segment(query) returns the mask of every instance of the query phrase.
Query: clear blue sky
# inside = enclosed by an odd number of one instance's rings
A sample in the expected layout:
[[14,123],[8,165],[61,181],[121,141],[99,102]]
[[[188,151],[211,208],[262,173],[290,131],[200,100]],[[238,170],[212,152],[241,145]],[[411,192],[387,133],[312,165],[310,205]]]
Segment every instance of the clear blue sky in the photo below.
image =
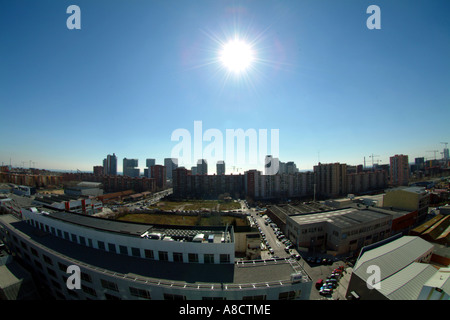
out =
[[[281,161],[295,161],[299,169],[311,169],[319,160],[323,163],[336,162],[351,164],[371,163],[370,154],[385,163],[395,154],[408,154],[411,162],[416,157],[434,158],[433,150],[443,151],[443,142],[450,142],[450,2],[446,0],[409,1],[357,0],[322,1],[284,0],[221,1],[217,0],[72,1],[19,1],[5,0],[0,3],[0,162],[28,167],[31,159],[40,169],[91,170],[94,165],[100,165],[107,154],[116,153],[120,172],[123,157],[139,159],[139,167],[145,167],[145,158],[154,158],[161,164],[177,143],[170,140],[172,132],[181,127],[193,133],[194,121],[202,121],[203,130],[218,129],[225,135],[225,129],[279,129],[279,153]],[[217,60],[219,45],[235,34],[253,44],[256,60],[246,74],[230,77]],[[73,3],[81,8],[81,30],[68,30],[66,8]],[[373,3],[381,8],[381,30],[368,30],[366,8]]]

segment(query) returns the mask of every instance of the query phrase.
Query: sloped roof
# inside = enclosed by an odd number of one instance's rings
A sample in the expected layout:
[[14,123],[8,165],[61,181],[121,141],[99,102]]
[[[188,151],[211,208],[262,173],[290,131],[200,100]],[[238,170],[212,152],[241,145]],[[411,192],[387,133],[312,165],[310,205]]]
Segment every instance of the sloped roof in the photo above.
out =
[[417,300],[423,286],[437,271],[432,265],[414,262],[390,277],[380,282],[380,288],[378,291],[391,300]]
[[365,252],[362,255],[358,260],[353,271],[359,278],[366,280],[373,274],[367,271],[368,267],[372,265],[379,266],[381,274],[380,281],[382,281],[408,266],[409,265],[427,252],[431,250],[434,246],[428,242],[418,237],[412,236],[404,236],[400,238],[384,245]]

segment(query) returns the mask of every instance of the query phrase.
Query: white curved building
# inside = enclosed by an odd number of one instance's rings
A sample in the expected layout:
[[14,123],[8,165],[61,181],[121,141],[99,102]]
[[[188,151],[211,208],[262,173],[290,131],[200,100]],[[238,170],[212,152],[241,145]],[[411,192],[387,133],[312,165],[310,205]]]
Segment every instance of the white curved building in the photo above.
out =
[[[168,227],[110,220],[79,214],[42,208],[22,208],[22,218],[9,214],[0,216],[0,237],[14,257],[30,269],[38,282],[38,286],[48,288],[48,294],[58,299],[153,299],[157,300],[178,299],[189,300],[214,299],[251,300],[302,299],[309,299],[312,282],[295,259],[282,259],[261,261],[235,262],[234,232],[232,227]],[[74,275],[66,270],[72,265],[78,266],[81,272],[79,289],[71,289],[67,285],[67,280],[72,281]]]

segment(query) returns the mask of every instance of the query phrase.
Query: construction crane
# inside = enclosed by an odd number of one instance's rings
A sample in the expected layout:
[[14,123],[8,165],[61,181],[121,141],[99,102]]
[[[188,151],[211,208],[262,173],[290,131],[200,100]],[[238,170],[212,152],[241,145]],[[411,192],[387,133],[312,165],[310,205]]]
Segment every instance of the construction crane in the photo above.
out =
[[436,153],[440,151],[438,150],[432,150],[430,151],[426,151],[429,152],[434,152],[434,160],[436,160]]
[[443,152],[440,153],[444,156],[441,158],[445,161],[447,161],[449,157],[449,152],[447,147],[448,143],[449,142],[442,142],[440,143],[445,145]]
[[373,154],[368,157],[372,158],[372,170],[374,166],[374,157],[379,157],[379,155],[375,155]]

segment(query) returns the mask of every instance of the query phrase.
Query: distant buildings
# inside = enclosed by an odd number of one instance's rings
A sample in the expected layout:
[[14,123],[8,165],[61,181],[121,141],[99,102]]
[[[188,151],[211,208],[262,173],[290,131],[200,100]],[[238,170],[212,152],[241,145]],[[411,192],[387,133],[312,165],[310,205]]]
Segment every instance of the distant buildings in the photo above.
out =
[[225,173],[225,162],[223,161],[218,161],[216,165],[216,174],[219,175],[224,175]]
[[117,175],[117,158],[115,154],[113,152],[113,155],[108,155],[106,159],[103,160],[103,166],[104,174],[107,175]]
[[279,158],[275,158],[271,155],[267,155],[265,158],[265,163],[264,174],[267,175],[274,175],[278,173],[280,168]]
[[123,161],[123,174],[124,176],[135,177],[139,177],[140,175],[140,169],[135,167],[139,166],[138,165],[138,159],[130,159],[124,158]]
[[324,164],[319,163],[317,166],[314,166],[315,182],[317,195],[324,197],[331,198],[339,196],[347,193],[347,165],[338,163]]
[[148,178],[152,178],[151,173],[151,167],[155,165],[155,159],[146,159],[146,164],[147,168],[144,169],[144,177]]
[[199,159],[197,163],[197,174],[202,175],[207,175],[208,173],[208,167],[207,160],[205,159]]
[[[384,189],[387,185],[387,172],[383,170],[371,171],[365,171],[357,173],[347,173],[347,165],[338,163],[332,164],[320,164],[314,167],[314,172],[298,172],[293,161],[282,165],[282,171],[285,173],[269,174],[264,174],[260,171],[256,170],[250,170],[245,172],[243,176],[243,184],[237,184],[244,189],[237,190],[234,184],[231,190],[224,190],[222,185],[217,188],[231,195],[238,194],[250,197],[254,199],[282,199],[312,197],[316,195],[321,198],[331,198],[349,194],[350,193],[363,193],[371,191]],[[199,182],[196,184],[191,184],[183,186],[183,194],[187,196],[201,196],[198,191],[201,187]],[[186,175],[201,175],[203,168],[199,159],[199,165],[188,170],[183,168]],[[218,175],[229,177],[228,179],[237,179],[235,175],[227,175],[222,173],[224,169],[225,165],[219,162],[217,166]],[[177,190],[181,190],[177,185],[181,180],[173,178],[174,194],[177,195]],[[271,164],[276,163],[281,164],[277,159],[273,159],[269,155],[268,160]],[[209,178],[213,184],[217,179],[217,183],[221,183],[218,178]],[[265,167],[266,171],[270,173],[273,166]]]
[[178,159],[174,158],[165,158],[164,161],[164,165],[166,168],[166,179],[168,180],[172,180],[173,169],[174,171],[178,166]]
[[391,157],[390,158],[390,185],[395,186],[407,186],[409,182],[410,170],[408,159],[408,155],[396,155]]
[[238,198],[246,196],[245,195],[244,175],[202,175],[198,174],[194,175],[190,173],[192,172],[182,167],[174,170],[173,181],[173,195],[177,198],[206,198],[204,199],[216,198],[220,195],[227,193],[232,197]]
[[166,184],[166,167],[161,165],[155,165],[150,168],[151,172],[151,176],[154,180],[155,178],[156,187],[162,189],[164,189]]
[[104,167],[102,166],[95,166],[94,165],[93,170],[94,175],[98,175],[97,176],[105,174],[104,173]]

